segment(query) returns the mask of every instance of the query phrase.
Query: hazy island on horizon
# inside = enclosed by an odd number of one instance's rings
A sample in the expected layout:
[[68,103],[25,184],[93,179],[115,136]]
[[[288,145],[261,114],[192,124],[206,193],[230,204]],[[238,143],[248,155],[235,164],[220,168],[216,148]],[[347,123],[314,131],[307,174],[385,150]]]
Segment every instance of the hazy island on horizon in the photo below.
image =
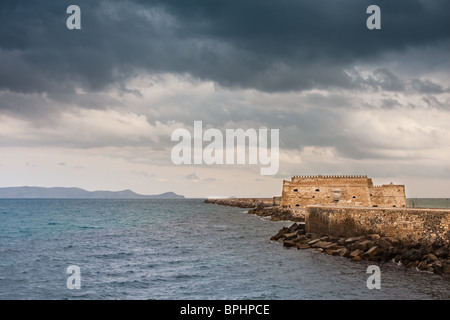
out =
[[49,188],[45,187],[37,187],[23,186],[21,187],[4,187],[0,188],[0,198],[20,198],[35,199],[40,198],[51,199],[49,198],[58,199],[66,198],[69,199],[185,199],[184,195],[179,195],[173,192],[167,192],[155,195],[144,195],[136,193],[129,189],[120,191],[88,191],[81,188],[71,187],[53,187]]

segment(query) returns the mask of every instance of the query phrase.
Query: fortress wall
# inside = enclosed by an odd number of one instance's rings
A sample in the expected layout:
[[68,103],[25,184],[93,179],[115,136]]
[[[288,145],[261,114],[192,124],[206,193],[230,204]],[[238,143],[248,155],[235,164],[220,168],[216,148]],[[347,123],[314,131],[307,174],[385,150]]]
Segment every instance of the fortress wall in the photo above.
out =
[[340,203],[352,205],[369,206],[371,205],[369,186],[373,186],[371,179],[364,177],[355,178],[347,177],[325,177],[319,176],[319,178],[304,178],[294,177],[289,181],[283,181],[283,186],[281,206],[289,208],[304,207],[308,205],[333,203],[333,192],[337,189],[341,190]]
[[405,187],[402,185],[396,185],[392,184],[380,186],[374,186],[371,178],[364,176],[325,176],[320,175],[316,176],[293,176],[290,181],[286,180],[283,181],[283,186],[281,204],[282,208],[300,208],[308,205],[325,204],[334,203],[333,196],[336,190],[340,190],[340,200],[338,204],[347,206],[406,207]]
[[405,192],[405,187],[402,185],[395,185],[391,184],[389,185],[384,185],[380,187],[373,187],[372,192],[371,200],[373,206],[384,207],[407,207]]
[[450,243],[450,210],[438,209],[393,208],[354,207],[312,206],[306,207],[305,220],[306,232],[310,232],[329,235],[348,237],[371,234],[375,233],[384,236],[396,238],[403,241],[422,242],[432,243],[433,241],[440,240]]

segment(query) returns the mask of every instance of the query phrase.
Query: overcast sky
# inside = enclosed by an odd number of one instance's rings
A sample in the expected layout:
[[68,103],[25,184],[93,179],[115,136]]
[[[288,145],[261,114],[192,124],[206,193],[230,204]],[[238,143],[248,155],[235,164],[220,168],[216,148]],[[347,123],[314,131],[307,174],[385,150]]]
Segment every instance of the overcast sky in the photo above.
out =
[[[405,184],[408,197],[450,197],[450,2],[433,0],[395,0],[383,1],[345,0],[238,0],[177,0],[39,1],[1,0],[0,5],[0,186],[72,186],[92,190],[132,190],[146,195],[171,191],[190,197],[226,196],[251,197],[268,197],[281,194],[282,180],[297,175],[336,174],[369,175],[376,184],[391,183]],[[175,143],[170,140],[172,132],[180,127],[193,131],[194,120],[202,120],[204,128],[231,129],[280,129],[280,168],[275,176],[260,176],[260,165],[173,165],[170,156]],[[81,7],[81,30],[66,29],[67,7],[73,3]],[[373,3],[381,8],[381,30],[368,30],[366,8]]]

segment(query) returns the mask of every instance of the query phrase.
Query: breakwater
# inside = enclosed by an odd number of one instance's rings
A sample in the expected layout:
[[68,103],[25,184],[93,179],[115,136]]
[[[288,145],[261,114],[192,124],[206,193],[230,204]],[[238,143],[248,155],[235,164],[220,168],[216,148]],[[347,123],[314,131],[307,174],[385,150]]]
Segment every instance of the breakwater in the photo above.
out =
[[414,268],[440,274],[450,274],[450,253],[448,245],[444,243],[435,242],[431,244],[422,242],[409,242],[396,239],[398,238],[382,236],[378,234],[370,234],[352,237],[333,236],[320,233],[306,232],[304,224],[295,223],[289,227],[282,228],[271,240],[282,242],[284,247],[290,248],[303,249],[311,249],[335,256],[340,256],[356,261],[366,260],[380,262],[387,262],[392,261],[410,268]]
[[247,213],[268,217],[274,220],[285,220],[294,222],[291,226],[282,228],[271,240],[281,242],[285,248],[295,248],[299,250],[310,249],[326,253],[330,255],[348,258],[354,261],[366,260],[380,262],[394,262],[410,268],[441,274],[450,274],[449,223],[450,214],[449,210],[405,208],[386,208],[311,206],[301,209],[287,209],[250,200],[238,202],[234,199],[211,199],[204,202],[235,206],[239,203],[246,208],[251,208]]
[[218,198],[216,199],[207,199],[203,202],[207,203],[221,205],[230,206],[235,207],[246,208],[265,207],[274,206],[275,198]]
[[349,258],[355,261],[365,260],[383,262],[392,261],[410,268],[441,274],[450,274],[449,226],[450,214],[449,210],[431,209],[396,208],[343,207],[332,206],[306,206],[305,225],[294,224],[290,227],[280,230],[277,235],[273,236],[272,240],[281,241],[285,247],[295,247],[299,249],[312,249],[334,255]]
[[226,198],[223,199],[208,199],[204,201],[206,203],[250,209],[248,212],[250,214],[254,214],[263,217],[268,217],[272,220],[277,221],[282,221],[305,222],[305,209],[297,209],[295,210],[282,208],[273,204],[278,202],[276,198]]

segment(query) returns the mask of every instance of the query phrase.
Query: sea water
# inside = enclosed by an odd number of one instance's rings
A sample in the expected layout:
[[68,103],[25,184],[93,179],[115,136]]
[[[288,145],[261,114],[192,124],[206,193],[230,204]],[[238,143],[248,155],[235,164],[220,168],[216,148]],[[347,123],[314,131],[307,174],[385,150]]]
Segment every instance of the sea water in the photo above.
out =
[[[381,289],[368,289],[367,280],[371,275],[367,273],[368,266],[375,262],[356,262],[340,257],[331,256],[311,250],[286,249],[280,243],[269,240],[282,226],[289,226],[292,222],[276,222],[250,214],[244,209],[207,204],[201,199],[173,200],[158,200],[0,199],[0,299],[177,299],[259,299],[270,300],[325,299],[450,299],[450,279],[445,276],[405,268],[394,263],[377,264],[380,268]],[[74,265],[79,267],[80,289],[69,289],[67,268]]]

